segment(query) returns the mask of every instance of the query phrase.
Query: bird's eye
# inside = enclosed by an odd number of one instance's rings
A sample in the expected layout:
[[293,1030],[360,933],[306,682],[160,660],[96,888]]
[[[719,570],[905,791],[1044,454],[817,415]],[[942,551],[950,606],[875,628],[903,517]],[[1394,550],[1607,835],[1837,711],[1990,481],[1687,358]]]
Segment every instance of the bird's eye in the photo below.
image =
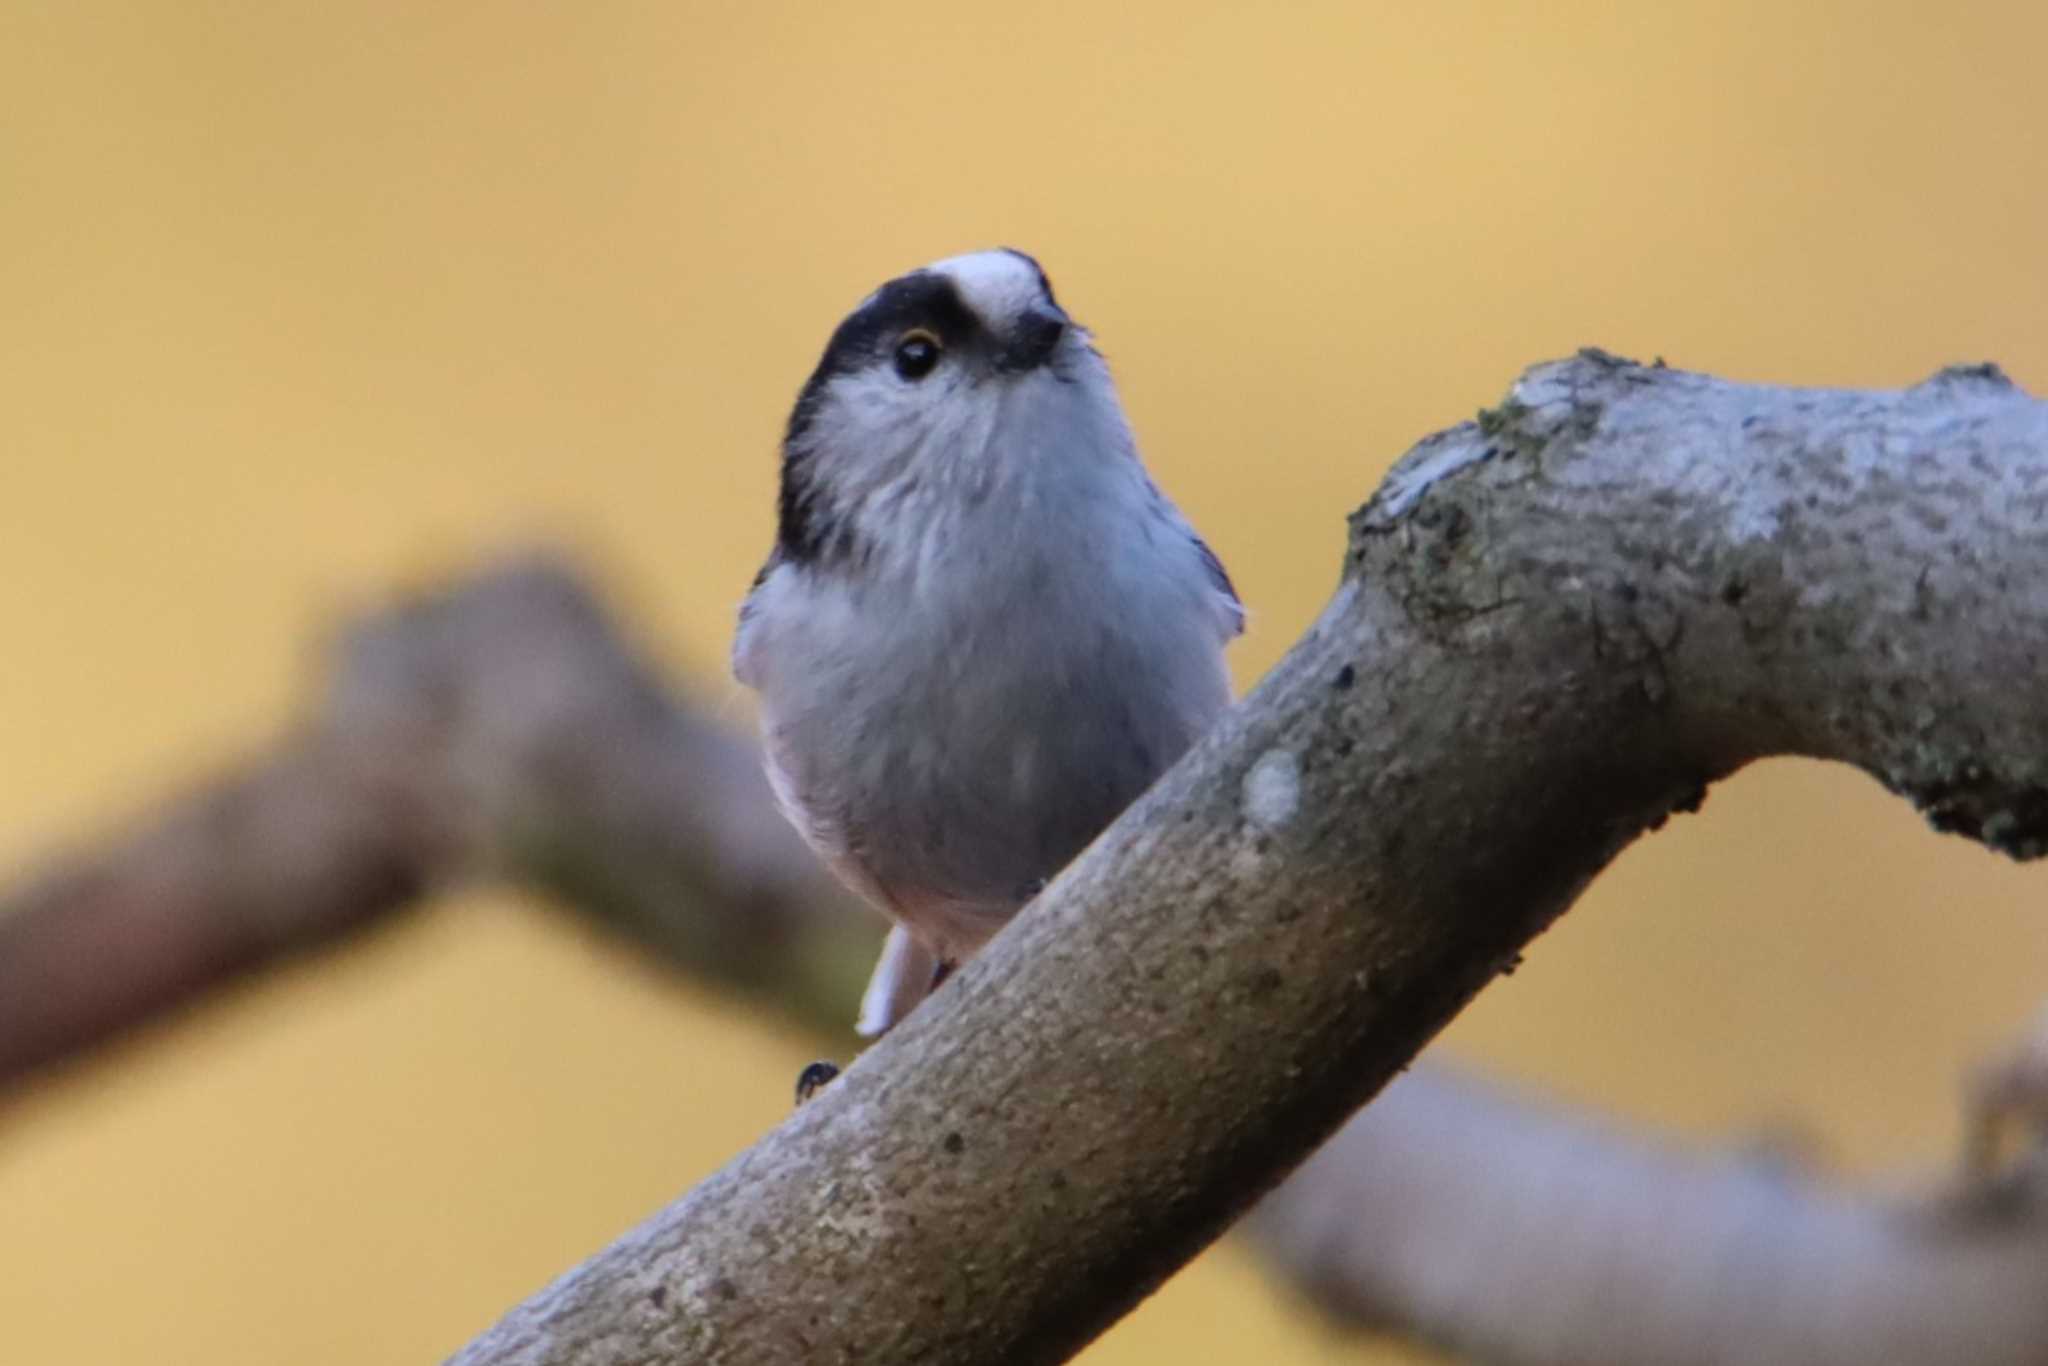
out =
[[941,344],[936,336],[922,329],[914,329],[904,334],[899,340],[894,353],[893,362],[897,374],[904,379],[914,381],[924,378],[936,367],[941,354]]

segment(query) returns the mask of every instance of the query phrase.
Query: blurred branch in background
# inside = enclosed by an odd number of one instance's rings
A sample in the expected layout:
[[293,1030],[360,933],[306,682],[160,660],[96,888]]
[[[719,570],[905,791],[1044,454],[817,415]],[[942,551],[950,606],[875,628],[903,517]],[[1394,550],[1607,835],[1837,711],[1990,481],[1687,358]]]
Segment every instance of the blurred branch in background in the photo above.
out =
[[214,988],[230,977],[324,945],[455,881],[500,877],[543,889],[677,964],[774,1001],[816,1023],[841,1023],[871,960],[879,930],[774,814],[754,748],[659,686],[569,570],[541,559],[501,569],[447,594],[400,606],[358,624],[337,641],[325,694],[305,724],[264,755],[176,800],[132,831],[0,894],[0,1085]]
[[[1783,1152],[1690,1153],[1593,1116],[1539,1103],[1423,1065],[1392,1084],[1240,1225],[1274,1268],[1324,1310],[1347,1322],[1420,1337],[1470,1360],[1531,1366],[1579,1363],[2031,1363],[2041,1361],[2048,1327],[2048,1147],[2040,1143],[2011,1165],[1885,1194],[1847,1190]],[[2033,1075],[2025,1091],[2035,1102],[2048,1093],[2048,1077]]]
[[[0,1082],[12,1082],[264,965],[316,950],[455,881],[496,877],[539,886],[666,961],[747,993],[843,1038],[880,926],[821,870],[772,807],[753,748],[658,682],[568,567],[536,557],[371,617],[340,636],[322,704],[276,751],[179,799],[134,830],[0,896]],[[1965,1188],[1908,1202],[1855,1196],[1808,1174],[1753,1162],[1681,1158],[1640,1139],[1422,1067],[1393,1086],[1257,1212],[1248,1227],[1276,1270],[1335,1316],[1503,1362],[1783,1359],[1797,1341],[1806,1361],[2017,1359],[2015,1347],[2048,1339],[2048,1179],[2032,1156]],[[2003,1068],[1998,1099],[2017,1105],[2048,1092],[2024,1066]],[[1903,1359],[1877,1348],[1929,1344]]]

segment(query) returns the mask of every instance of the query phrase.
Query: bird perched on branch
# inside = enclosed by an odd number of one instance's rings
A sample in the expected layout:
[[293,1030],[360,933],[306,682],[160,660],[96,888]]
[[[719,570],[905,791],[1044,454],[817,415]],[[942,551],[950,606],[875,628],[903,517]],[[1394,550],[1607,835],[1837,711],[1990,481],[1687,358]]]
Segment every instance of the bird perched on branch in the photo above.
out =
[[1223,647],[1243,629],[1244,612],[1223,566],[1142,467],[1106,364],[1087,333],[1061,309],[1039,264],[1021,252],[1000,249],[946,259],[882,284],[840,324],[798,397],[783,442],[777,542],[741,609],[733,659],[736,676],[760,695],[769,777],[785,813],[830,866],[895,922],[860,1008],[859,1031],[876,1036],[905,1015],[1189,748],[1231,701]]

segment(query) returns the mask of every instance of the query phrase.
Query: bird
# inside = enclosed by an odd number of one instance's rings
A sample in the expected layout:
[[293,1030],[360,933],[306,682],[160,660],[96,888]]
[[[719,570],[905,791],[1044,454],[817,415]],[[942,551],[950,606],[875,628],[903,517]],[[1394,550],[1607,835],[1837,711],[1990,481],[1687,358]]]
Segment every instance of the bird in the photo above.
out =
[[731,658],[736,679],[757,694],[768,779],[782,812],[837,875],[893,922],[858,1011],[857,1032],[875,1038],[917,1006],[1218,721],[1233,701],[1225,647],[1244,630],[1246,612],[1221,561],[1145,470],[1103,353],[1058,302],[1045,272],[1030,254],[1003,247],[950,257],[887,280],[840,322],[797,397],[783,434],[775,542],[741,607]]

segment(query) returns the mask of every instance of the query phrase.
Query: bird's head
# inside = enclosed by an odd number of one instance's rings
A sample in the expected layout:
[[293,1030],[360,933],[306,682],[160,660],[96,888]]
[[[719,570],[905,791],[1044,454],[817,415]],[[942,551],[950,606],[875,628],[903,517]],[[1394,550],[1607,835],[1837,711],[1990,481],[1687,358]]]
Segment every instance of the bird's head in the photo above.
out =
[[1064,313],[1039,263],[1020,251],[999,249],[948,258],[891,280],[873,292],[837,327],[797,400],[785,434],[780,529],[782,553],[805,563],[857,538],[853,522],[890,492],[986,489],[1003,478],[1005,463],[1106,458],[1130,444],[1107,370],[1085,331]]

